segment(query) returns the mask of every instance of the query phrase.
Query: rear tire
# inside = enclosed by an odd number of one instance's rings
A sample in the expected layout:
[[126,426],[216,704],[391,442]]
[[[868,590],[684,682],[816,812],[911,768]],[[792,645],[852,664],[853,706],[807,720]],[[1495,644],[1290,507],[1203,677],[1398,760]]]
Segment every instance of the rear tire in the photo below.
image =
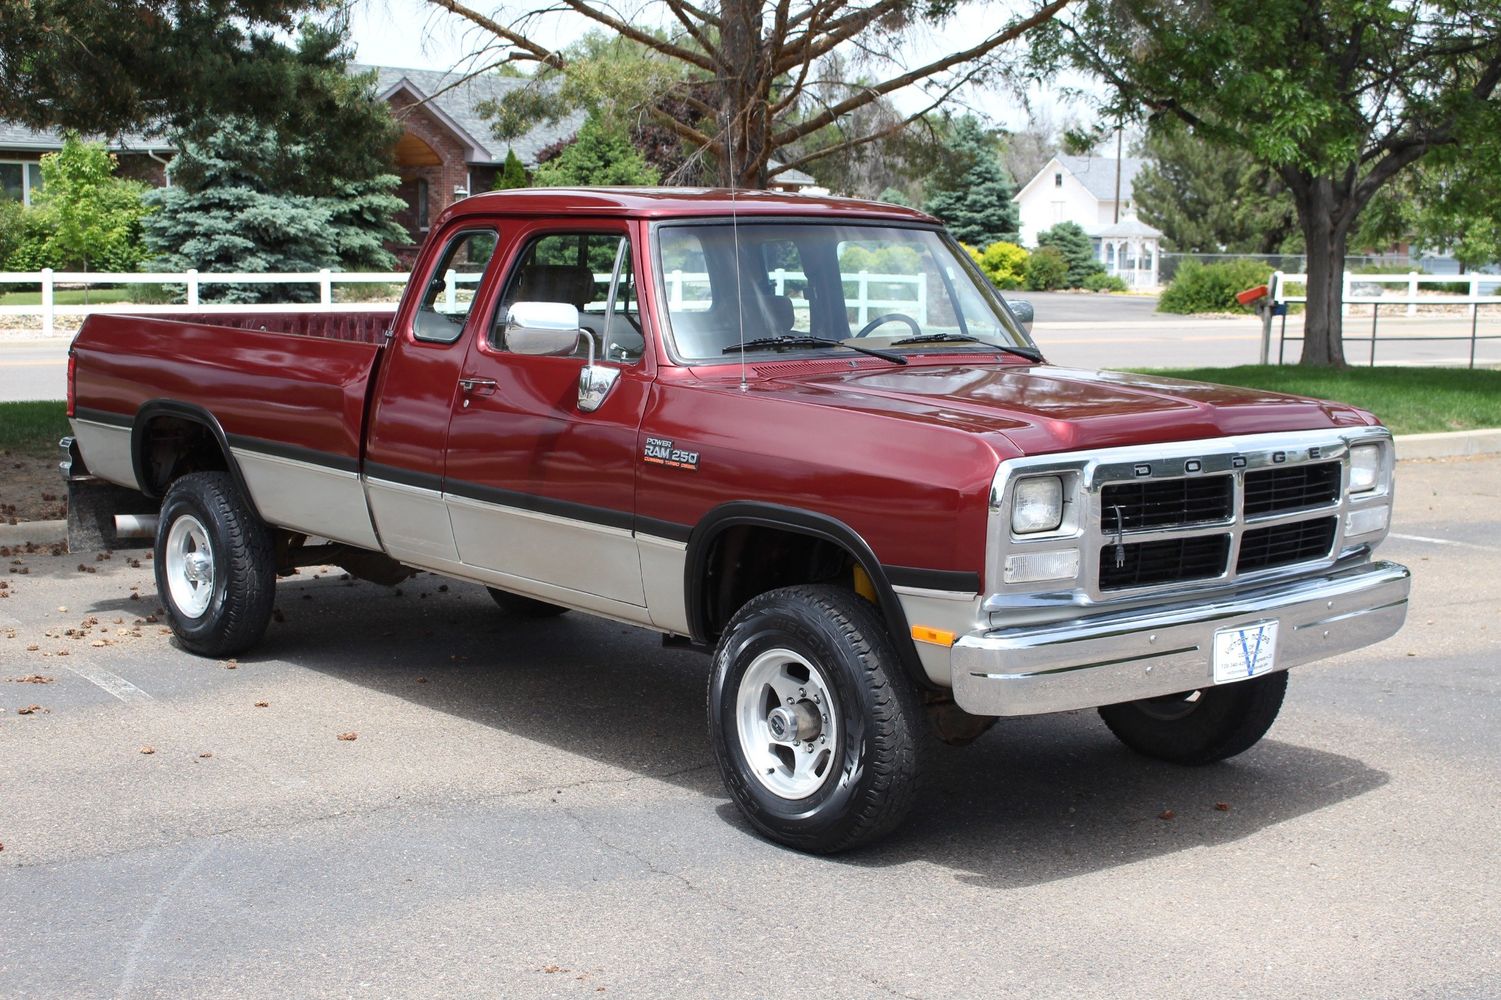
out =
[[[749,822],[766,837],[795,848],[816,853],[832,853],[872,843],[898,826],[910,809],[917,785],[921,709],[882,622],[870,604],[849,591],[829,586],[799,586],[770,591],[751,600],[735,614],[715,650],[709,688],[709,719],[713,750],[726,788]],[[797,714],[788,738],[788,713]]]
[[487,591],[498,606],[509,615],[520,618],[543,619],[559,616],[567,612],[568,608],[494,588],[486,587]]
[[1159,698],[1124,703],[1098,708],[1099,714],[1114,735],[1128,747],[1146,756],[1184,765],[1200,765],[1227,759],[1248,750],[1267,733],[1281,708],[1288,681],[1286,670],[1247,680]]
[[221,657],[241,653],[261,640],[272,614],[276,580],[273,530],[258,518],[226,472],[201,472],[183,476],[171,484],[162,504],[153,558],[156,582],[169,625],[183,647],[199,655]]

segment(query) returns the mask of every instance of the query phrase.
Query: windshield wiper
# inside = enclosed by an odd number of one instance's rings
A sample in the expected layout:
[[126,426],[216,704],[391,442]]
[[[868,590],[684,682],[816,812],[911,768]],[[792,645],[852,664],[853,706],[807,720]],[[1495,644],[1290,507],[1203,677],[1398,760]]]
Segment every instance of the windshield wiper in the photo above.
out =
[[879,358],[898,365],[905,365],[909,363],[905,357],[887,352],[849,344],[840,341],[804,335],[797,336],[781,336],[758,338],[724,348],[722,353],[729,354],[752,350],[772,348],[819,347],[836,347],[849,349],[867,355]]
[[892,342],[893,347],[919,344],[943,342],[965,342],[978,343],[1014,354],[1035,362],[1042,361],[1041,353],[1029,347],[1000,345],[967,334],[951,333],[933,333],[905,338]]

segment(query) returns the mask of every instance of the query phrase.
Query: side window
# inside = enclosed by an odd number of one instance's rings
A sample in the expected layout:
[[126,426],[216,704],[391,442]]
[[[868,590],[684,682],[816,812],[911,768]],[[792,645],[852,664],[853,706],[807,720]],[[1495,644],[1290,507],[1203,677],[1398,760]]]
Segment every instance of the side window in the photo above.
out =
[[[540,236],[527,245],[505,282],[505,290],[490,327],[489,342],[496,349],[505,350],[506,319],[511,306],[518,302],[566,303],[579,310],[580,327],[594,339],[596,355],[630,363],[638,359],[645,344],[641,331],[628,238],[618,233],[575,232]],[[619,281],[611,289],[618,258],[620,262]],[[583,357],[588,350],[581,344],[576,353]]]
[[460,337],[487,265],[493,256],[497,243],[497,234],[493,229],[462,231],[451,238],[429,277],[413,321],[413,334],[418,340],[437,343],[453,343]]

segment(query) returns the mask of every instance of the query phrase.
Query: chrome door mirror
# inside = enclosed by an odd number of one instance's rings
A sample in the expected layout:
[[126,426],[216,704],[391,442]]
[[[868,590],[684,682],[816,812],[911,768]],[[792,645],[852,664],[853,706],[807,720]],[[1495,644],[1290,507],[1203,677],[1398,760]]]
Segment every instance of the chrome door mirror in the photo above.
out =
[[1021,299],[1007,299],[1006,303],[1014,317],[1029,335],[1032,331],[1035,313],[1034,306],[1030,301]]
[[575,350],[580,334],[579,309],[568,303],[544,302],[516,302],[507,311],[505,333],[505,347],[514,353],[526,355],[569,355]]
[[600,406],[618,378],[620,370],[614,367],[596,364],[594,335],[587,329],[579,330],[579,337],[583,339],[587,346],[587,361],[580,373],[577,405],[581,412],[593,412]]

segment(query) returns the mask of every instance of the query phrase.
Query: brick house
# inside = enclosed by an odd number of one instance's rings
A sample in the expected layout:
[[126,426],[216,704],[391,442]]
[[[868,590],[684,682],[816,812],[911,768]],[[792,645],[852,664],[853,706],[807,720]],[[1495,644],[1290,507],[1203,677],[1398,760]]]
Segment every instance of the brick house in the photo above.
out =
[[[64,143],[62,132],[55,130],[35,130],[13,123],[0,121],[0,197],[30,205],[33,193],[42,185],[39,163],[42,156],[62,150]],[[128,133],[106,141],[106,147],[118,157],[120,174],[159,186],[166,182],[166,174],[173,148],[163,138]]]

